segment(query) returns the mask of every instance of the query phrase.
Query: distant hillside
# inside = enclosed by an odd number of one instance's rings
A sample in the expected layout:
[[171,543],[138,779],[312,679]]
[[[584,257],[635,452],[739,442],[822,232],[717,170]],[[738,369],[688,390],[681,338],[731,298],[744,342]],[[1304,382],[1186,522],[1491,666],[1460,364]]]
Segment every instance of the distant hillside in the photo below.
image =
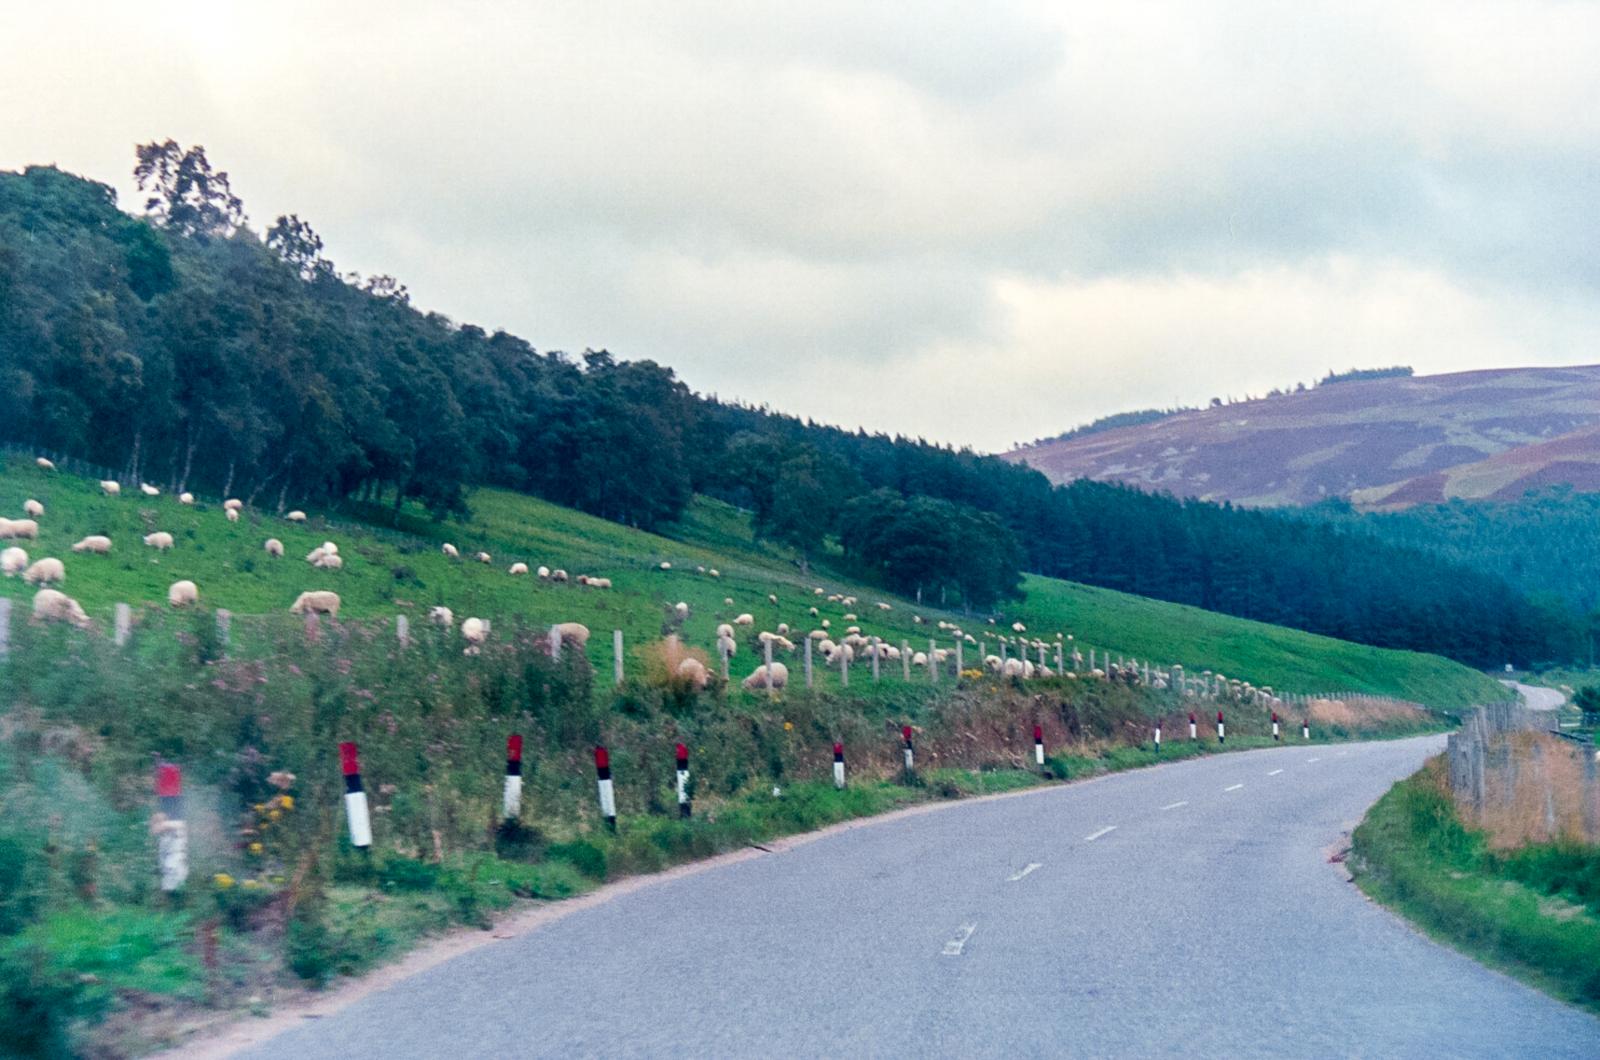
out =
[[1159,420],[1036,445],[1006,455],[1062,483],[1081,478],[1118,482],[1181,496],[1259,506],[1304,505],[1339,495],[1390,508],[1460,497],[1512,497],[1529,487],[1569,482],[1580,489],[1600,489],[1600,366],[1489,370],[1420,377],[1391,373],[1372,378],[1341,376],[1337,384],[1180,414]]

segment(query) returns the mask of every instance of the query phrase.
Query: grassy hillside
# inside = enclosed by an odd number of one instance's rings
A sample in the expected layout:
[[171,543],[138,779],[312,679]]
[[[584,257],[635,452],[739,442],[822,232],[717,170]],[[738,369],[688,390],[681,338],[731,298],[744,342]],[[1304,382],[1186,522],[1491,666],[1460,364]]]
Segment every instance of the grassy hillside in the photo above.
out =
[[[351,515],[321,516],[301,526],[253,511],[231,525],[214,497],[187,508],[169,496],[103,498],[94,482],[67,474],[41,472],[19,457],[0,465],[0,514],[20,518],[24,499],[35,498],[46,506],[39,542],[22,542],[32,558],[56,555],[67,563],[67,590],[99,621],[106,622],[116,602],[160,605],[171,582],[186,577],[198,583],[203,603],[242,614],[281,613],[303,589],[337,590],[349,616],[422,615],[432,604],[448,604],[459,617],[525,618],[532,622],[581,621],[598,632],[621,628],[631,648],[655,639],[670,627],[669,606],[682,599],[692,608],[681,634],[691,643],[711,647],[716,624],[748,611],[760,630],[785,622],[803,631],[825,617],[842,633],[849,610],[866,634],[925,645],[944,617],[979,635],[988,622],[923,607],[818,570],[804,576],[790,557],[754,542],[744,513],[718,502],[698,500],[668,537],[645,533],[514,493],[485,489],[472,494],[470,521],[436,523],[407,512],[399,517],[400,532],[359,522]],[[1378,649],[1054,579],[1028,578],[1026,598],[999,617],[1003,627],[1019,619],[1036,635],[1072,634],[1079,645],[1226,673],[1285,691],[1364,690],[1451,708],[1504,695],[1501,686],[1475,671],[1437,657]],[[615,588],[595,591],[506,573],[516,561],[609,577]],[[346,566],[338,572],[314,571],[301,557],[330,538],[338,543]],[[69,546],[87,534],[108,534],[115,544],[110,555],[73,555]],[[165,555],[143,546],[141,536],[157,529],[173,533],[178,545]],[[19,579],[3,579],[0,594],[26,601],[32,593]],[[818,587],[860,598],[847,609],[814,594]],[[283,540],[287,556],[274,560],[261,547],[269,536]],[[590,647],[596,663],[609,658],[609,638],[597,635]],[[465,557],[452,561],[439,548],[447,540]],[[481,549],[493,555],[489,566],[466,559]],[[753,654],[743,650],[734,670],[754,666]]]

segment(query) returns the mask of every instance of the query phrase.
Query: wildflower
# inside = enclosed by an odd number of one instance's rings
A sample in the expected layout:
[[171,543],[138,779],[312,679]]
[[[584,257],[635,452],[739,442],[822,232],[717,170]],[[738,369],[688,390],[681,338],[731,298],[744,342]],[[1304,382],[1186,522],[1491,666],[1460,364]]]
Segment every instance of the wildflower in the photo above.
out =
[[295,774],[284,770],[278,770],[268,775],[267,780],[270,785],[282,791],[292,787],[296,779]]
[[252,878],[247,878],[242,885],[245,889],[257,889],[260,885],[258,881]]
[[793,731],[794,726],[791,721],[784,721],[784,731]]
[[248,852],[254,855],[261,855],[264,851],[264,847],[262,843],[258,841],[249,844],[248,848]]
[[280,804],[283,809],[291,811],[294,807],[294,800],[293,796],[283,794],[280,798]]
[[281,818],[281,811],[277,809],[273,809],[268,812],[268,819],[275,822]]
[[225,890],[231,888],[235,882],[233,877],[226,873],[216,873],[213,878],[214,884],[220,889]]

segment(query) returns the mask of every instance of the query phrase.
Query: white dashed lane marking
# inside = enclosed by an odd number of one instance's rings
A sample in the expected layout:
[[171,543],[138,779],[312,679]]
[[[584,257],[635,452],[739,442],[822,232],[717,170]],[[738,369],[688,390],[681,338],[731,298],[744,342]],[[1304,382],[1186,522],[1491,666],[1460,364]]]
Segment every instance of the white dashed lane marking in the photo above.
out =
[[977,925],[973,923],[968,923],[961,926],[955,936],[945,944],[942,954],[946,956],[960,956],[966,943],[975,931]]
[[1042,867],[1039,863],[1030,863],[1008,878],[1008,882],[1015,882],[1020,880]]
[[1267,775],[1270,776],[1274,776],[1280,774],[1284,772],[1284,770],[1280,768],[1269,772]]
[[1095,840],[1115,830],[1118,826],[1106,826],[1084,838],[1086,842]]
[[1180,800],[1182,801],[1175,802],[1162,807],[1160,808],[1164,811],[1173,809],[1188,805],[1188,800]]
[[1225,792],[1229,792],[1241,789],[1245,786],[1243,785],[1245,784],[1239,783],[1223,789]]

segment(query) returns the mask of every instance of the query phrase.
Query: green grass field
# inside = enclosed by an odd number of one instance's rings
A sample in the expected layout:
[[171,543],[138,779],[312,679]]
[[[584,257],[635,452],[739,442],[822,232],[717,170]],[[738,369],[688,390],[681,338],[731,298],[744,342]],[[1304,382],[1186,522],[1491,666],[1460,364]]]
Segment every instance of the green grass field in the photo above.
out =
[[[418,622],[432,604],[447,604],[457,617],[522,618],[538,623],[579,620],[595,631],[589,653],[598,666],[609,662],[609,630],[620,628],[631,651],[673,629],[669,607],[681,599],[692,609],[681,631],[686,642],[711,649],[717,624],[751,612],[759,630],[785,622],[801,632],[828,618],[836,635],[854,623],[866,634],[925,648],[939,618],[957,622],[980,639],[1020,619],[1034,636],[1070,634],[1085,653],[1089,648],[1222,673],[1287,692],[1366,690],[1449,709],[1505,696],[1504,688],[1482,674],[1439,657],[1376,648],[1048,578],[1028,577],[1025,599],[1008,605],[995,628],[984,619],[924,607],[838,576],[825,564],[803,575],[793,557],[754,541],[746,514],[719,502],[699,499],[667,536],[642,532],[513,493],[485,488],[472,494],[470,520],[435,523],[414,511],[317,513],[304,525],[252,510],[237,524],[226,521],[218,497],[185,507],[169,496],[147,498],[135,491],[106,499],[92,480],[39,469],[13,456],[0,465],[0,514],[20,519],[25,498],[46,505],[38,542],[19,542],[33,559],[55,555],[67,564],[66,590],[98,621],[108,624],[115,603],[163,606],[168,585],[182,578],[197,582],[203,604],[243,615],[282,613],[304,589],[332,589],[340,594],[346,616],[409,615]],[[612,578],[615,588],[598,591],[507,574],[516,561]],[[313,570],[301,557],[325,539],[337,542],[346,566],[337,572]],[[110,555],[72,554],[69,546],[88,534],[105,534],[114,540]],[[156,529],[173,533],[177,547],[164,554],[143,546],[141,537]],[[18,579],[0,579],[0,594],[26,603],[33,592]],[[733,662],[735,677],[757,664],[748,645]],[[814,593],[815,588],[859,598],[848,608]],[[262,548],[269,536],[284,542],[286,556],[270,558]],[[357,519],[360,514],[395,522],[398,529],[380,528]],[[451,560],[439,546],[452,542],[464,558]],[[480,550],[494,557],[488,566],[468,558]],[[851,685],[861,685],[866,672],[858,667]],[[837,683],[837,675],[822,675],[822,687]]]

